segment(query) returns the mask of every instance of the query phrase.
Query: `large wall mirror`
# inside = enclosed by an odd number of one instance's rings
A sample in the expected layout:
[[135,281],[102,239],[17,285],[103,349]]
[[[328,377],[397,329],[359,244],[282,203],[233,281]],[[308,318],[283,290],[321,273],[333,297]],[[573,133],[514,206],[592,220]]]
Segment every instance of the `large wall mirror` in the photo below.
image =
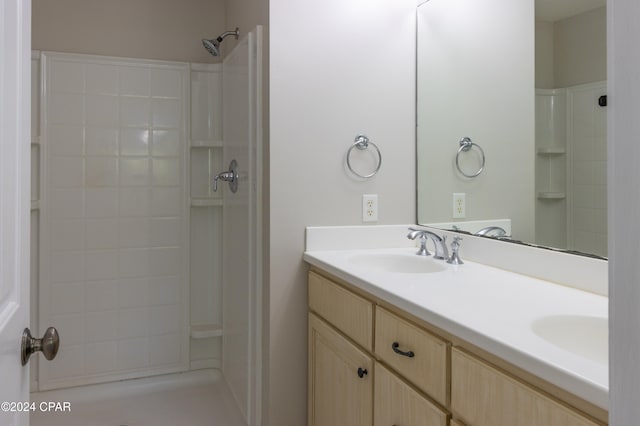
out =
[[430,0],[417,7],[417,155],[418,223],[473,233],[481,232],[493,237],[607,257],[606,134],[606,0]]

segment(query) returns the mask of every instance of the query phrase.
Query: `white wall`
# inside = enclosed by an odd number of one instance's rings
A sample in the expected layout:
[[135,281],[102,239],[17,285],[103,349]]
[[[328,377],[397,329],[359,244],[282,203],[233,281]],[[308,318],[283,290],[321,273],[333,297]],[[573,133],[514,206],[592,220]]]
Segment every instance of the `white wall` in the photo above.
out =
[[636,425],[640,414],[639,396],[640,370],[637,363],[640,358],[640,335],[638,331],[640,322],[640,230],[637,219],[640,214],[640,192],[637,184],[640,180],[640,171],[637,160],[640,156],[640,130],[637,119],[640,115],[640,103],[638,99],[640,88],[640,52],[637,48],[637,42],[640,38],[640,3],[636,0],[608,0],[607,58],[609,78],[608,87],[611,101],[609,107],[608,195],[609,221],[610,351],[610,426]]
[[[270,0],[270,127],[270,252],[270,426],[298,426],[306,423],[307,294],[306,281],[307,268],[300,258],[304,249],[304,228],[310,225],[361,225],[361,195],[367,193],[378,193],[381,224],[415,222],[415,72],[415,0],[329,0],[321,2],[301,2],[293,0]],[[359,132],[365,133],[379,146],[383,156],[383,166],[376,176],[366,181],[355,179],[345,171],[345,153]]]

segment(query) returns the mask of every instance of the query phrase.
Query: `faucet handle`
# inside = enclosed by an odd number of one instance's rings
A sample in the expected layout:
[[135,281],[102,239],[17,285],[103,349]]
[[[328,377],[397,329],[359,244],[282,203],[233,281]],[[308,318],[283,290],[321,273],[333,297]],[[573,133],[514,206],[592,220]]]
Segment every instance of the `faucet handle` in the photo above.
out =
[[451,255],[447,261],[448,264],[460,265],[464,263],[460,258],[459,255],[459,251],[460,245],[459,241],[461,241],[463,237],[455,236],[452,243],[451,244],[451,251],[452,251]]

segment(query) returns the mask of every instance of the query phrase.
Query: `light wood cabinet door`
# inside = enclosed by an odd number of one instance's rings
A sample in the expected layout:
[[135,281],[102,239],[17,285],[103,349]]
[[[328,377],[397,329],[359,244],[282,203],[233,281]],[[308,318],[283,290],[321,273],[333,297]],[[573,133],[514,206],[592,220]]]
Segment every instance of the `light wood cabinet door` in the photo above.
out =
[[373,359],[354,345],[313,314],[309,314],[309,392],[308,396],[309,426],[371,426],[373,409]]
[[374,426],[446,426],[448,415],[443,411],[425,398],[380,364],[376,364],[375,369],[374,412]]
[[455,420],[453,420],[450,422],[450,426],[464,426],[463,424]]
[[375,352],[387,365],[399,373],[407,380],[413,383],[421,390],[444,406],[448,406],[447,393],[448,376],[447,359],[448,346],[447,342],[437,337],[382,308],[377,306],[375,316]]
[[309,308],[364,348],[373,351],[373,303],[349,291],[318,274],[309,272]]
[[454,348],[452,352],[452,387],[451,406],[454,413],[463,419],[470,426],[595,426],[599,425],[588,418],[509,376],[471,355]]

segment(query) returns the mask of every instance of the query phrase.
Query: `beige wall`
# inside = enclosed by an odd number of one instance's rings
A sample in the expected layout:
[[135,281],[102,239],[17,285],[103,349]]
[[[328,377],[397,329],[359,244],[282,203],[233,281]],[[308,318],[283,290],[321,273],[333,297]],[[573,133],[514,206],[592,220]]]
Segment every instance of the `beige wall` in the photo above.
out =
[[606,80],[606,6],[555,22],[536,21],[536,88],[559,88]]
[[[415,223],[415,0],[374,1],[354,0],[328,0],[316,2],[293,0],[270,0],[270,169],[270,255],[270,426],[299,426],[307,423],[307,310],[306,265],[302,260],[306,225],[362,225],[361,195],[372,193],[379,195],[379,224]],[[361,131],[380,147],[383,157],[382,168],[376,176],[366,181],[355,178],[345,170],[345,153]]]
[[535,88],[551,89],[555,88],[554,67],[554,25],[550,22],[536,20],[535,25]]
[[567,87],[586,83],[606,80],[606,8],[602,7],[564,20],[558,21],[554,24],[554,34],[555,44],[554,53],[555,75],[555,87]]
[[202,47],[201,38],[213,38],[225,30],[225,0],[54,0],[32,0],[32,45],[34,50],[49,50],[67,52],[193,62],[218,62]]

